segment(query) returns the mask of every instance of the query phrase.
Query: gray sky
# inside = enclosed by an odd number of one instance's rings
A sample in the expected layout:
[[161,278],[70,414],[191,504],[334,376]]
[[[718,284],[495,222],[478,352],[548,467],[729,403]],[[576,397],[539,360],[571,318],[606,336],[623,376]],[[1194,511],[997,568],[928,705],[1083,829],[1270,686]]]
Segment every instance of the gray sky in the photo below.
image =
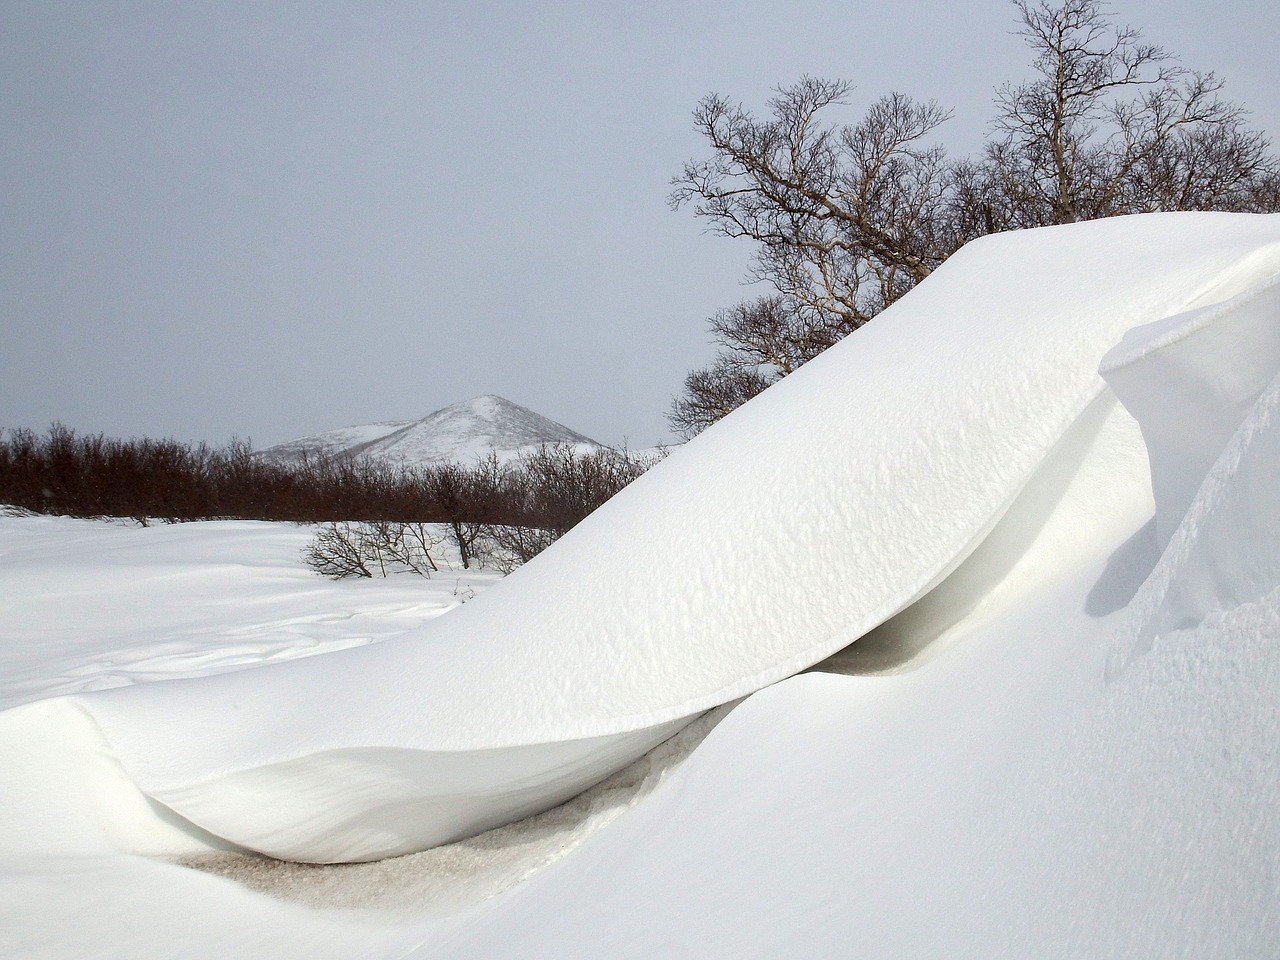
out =
[[[939,100],[956,111],[941,137],[957,153],[973,151],[982,140],[995,85],[1025,76],[1027,59],[1006,0],[862,2],[734,0],[481,0],[337,3],[80,0],[0,1],[0,426],[45,427],[56,418],[79,430],[223,442],[236,435],[262,446],[319,430],[379,420],[415,418],[475,394],[498,393],[598,439],[644,446],[668,438],[664,415],[686,372],[711,358],[704,318],[743,297],[749,246],[705,234],[691,213],[666,208],[669,181],[686,159],[705,153],[689,119],[697,100],[713,90],[762,108],[772,86],[809,74],[852,79],[858,86],[844,120],[890,89]],[[1280,92],[1274,65],[1280,30],[1273,0],[1120,0],[1115,12],[1196,69],[1217,70],[1263,131],[1280,136]]]

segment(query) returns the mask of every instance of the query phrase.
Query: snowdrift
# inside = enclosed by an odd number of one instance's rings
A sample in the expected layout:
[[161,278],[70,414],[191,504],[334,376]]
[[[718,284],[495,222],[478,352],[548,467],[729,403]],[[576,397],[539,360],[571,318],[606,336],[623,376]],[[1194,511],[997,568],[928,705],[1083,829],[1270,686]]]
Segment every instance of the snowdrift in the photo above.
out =
[[[1103,361],[1102,371],[1138,422],[1149,448],[1157,520],[1126,542],[1115,527],[1107,555],[1040,586],[981,625],[968,621],[946,661],[893,678],[812,674],[789,679],[750,698],[713,733],[671,786],[557,871],[549,871],[414,956],[446,955],[457,960],[508,955],[514,941],[522,958],[679,956],[806,957],[1273,957],[1280,939],[1280,757],[1280,497],[1280,305],[1272,276],[1233,298],[1133,329]],[[1132,599],[1109,610],[1089,609],[1095,592],[1133,578],[1146,575]],[[1044,563],[1033,545],[1019,562]]]
[[[1028,591],[1073,573],[1083,556],[1104,555],[1149,517],[1153,502],[1142,437],[1098,373],[1099,361],[1130,329],[1147,326],[1108,361],[1116,392],[1134,407],[1153,460],[1160,536],[1181,521],[1205,471],[1275,369],[1243,363],[1227,414],[1214,396],[1192,450],[1179,445],[1177,412],[1162,389],[1167,366],[1186,371],[1178,345],[1200,337],[1224,350],[1176,381],[1174,400],[1190,399],[1234,357],[1272,356],[1274,277],[1280,274],[1280,217],[1152,215],[991,237],[970,245],[881,317],[682,449],[618,496],[549,551],[481,598],[401,639],[239,673],[130,687],[77,698],[143,793],[220,838],[283,858],[317,861],[373,859],[441,843],[556,803],[663,740],[699,712],[783,679],[835,653],[874,629],[919,648],[965,618],[990,617]],[[1044,528],[1076,528],[1068,548],[1019,563]],[[1232,353],[1237,327],[1254,346]],[[1139,638],[1116,659],[1122,665],[1143,645]],[[1272,569],[1250,578],[1262,590]],[[1168,582],[1204,582],[1189,572]],[[1248,474],[1265,485],[1265,464]]]
[[1101,371],[1140,424],[1150,458],[1162,559],[1130,606],[1128,628],[1117,633],[1107,674],[1113,677],[1151,648],[1157,636],[1195,628],[1214,616],[1251,608],[1280,609],[1280,422],[1280,277],[1272,277],[1224,303],[1132,330],[1103,360]]

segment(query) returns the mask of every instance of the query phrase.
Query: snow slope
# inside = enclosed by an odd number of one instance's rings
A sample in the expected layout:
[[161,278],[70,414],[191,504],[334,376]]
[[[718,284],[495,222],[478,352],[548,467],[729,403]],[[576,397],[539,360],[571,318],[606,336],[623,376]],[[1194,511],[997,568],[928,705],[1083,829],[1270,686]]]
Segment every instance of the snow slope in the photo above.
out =
[[[0,952],[18,956],[367,957],[1273,957],[1280,935],[1280,516],[1273,490],[1280,465],[1280,354],[1268,339],[1280,217],[1151,216],[993,238],[967,250],[890,312],[858,335],[872,360],[843,347],[824,356],[676,454],[548,554],[480,598],[399,639],[210,678],[159,683],[25,704],[0,714]],[[504,844],[530,872],[524,882],[477,905],[405,902],[380,912],[284,901],[177,863],[212,857],[219,843],[143,793],[176,785],[241,830],[292,831],[284,804],[313,803],[328,820],[303,845],[360,837],[363,817],[402,830],[383,800],[417,788],[392,774],[478,755],[528,786],[566,775],[553,763],[529,779],[513,764],[590,738],[638,735],[707,694],[756,686],[780,680],[746,698],[675,773],[607,828],[547,835],[538,819],[449,847],[461,855]],[[419,855],[380,865],[308,868],[366,903],[389,876],[442,866]],[[842,626],[885,621],[836,652]],[[832,654],[813,672],[782,679],[772,671]],[[252,804],[217,786],[238,780],[260,790]],[[581,844],[561,859],[518,851]],[[328,768],[346,792],[307,779]],[[308,885],[305,872],[255,889]],[[588,627],[603,651],[573,638]]]
[[[987,536],[1048,459],[1064,484],[1093,457],[1104,426],[1073,428],[1107,393],[1097,362],[1129,329],[1233,297],[1280,272],[1278,218],[1151,216],[990,237],[970,245],[878,320],[684,448],[581,524],[564,542],[458,613],[386,643],[229,675],[110,691],[81,699],[142,791],[203,828],[238,844],[292,860],[360,860],[423,849],[549,806],[633,759],[703,710],[776,682],[829,656],[914,603],[945,579]],[[1086,547],[1131,535],[1128,519],[1151,509],[1145,470],[1119,470],[1089,496],[1124,518],[1077,534]],[[969,588],[932,618],[956,619],[974,592]],[[1062,442],[1075,453],[1051,457]]]
[[418,420],[388,422],[335,430],[275,445],[260,452],[263,457],[284,461],[299,460],[305,456],[366,457],[409,465],[446,461],[470,464],[493,453],[506,460],[546,444],[567,443],[588,452],[600,448],[598,443],[524,407],[494,395],[485,395],[445,407]]
[[[1121,382],[1149,440],[1155,489],[1193,489],[1191,500],[1164,514],[1172,541],[1129,605],[1109,615],[1089,611],[1088,597],[1125,567],[1148,568],[1158,553],[1154,536],[1138,552],[1124,545],[980,627],[967,622],[942,660],[894,678],[816,675],[793,678],[756,695],[716,730],[670,787],[583,851],[413,956],[808,957],[1273,957],[1280,939],[1280,652],[1280,350],[1241,333],[1275,285],[1269,280],[1220,309],[1137,330],[1106,361],[1107,378]],[[1168,402],[1207,390],[1233,402],[1210,409]],[[1184,457],[1162,457],[1162,445],[1176,434]],[[1280,324],[1280,311],[1268,310],[1264,324]],[[1201,429],[1168,430],[1176,419]]]

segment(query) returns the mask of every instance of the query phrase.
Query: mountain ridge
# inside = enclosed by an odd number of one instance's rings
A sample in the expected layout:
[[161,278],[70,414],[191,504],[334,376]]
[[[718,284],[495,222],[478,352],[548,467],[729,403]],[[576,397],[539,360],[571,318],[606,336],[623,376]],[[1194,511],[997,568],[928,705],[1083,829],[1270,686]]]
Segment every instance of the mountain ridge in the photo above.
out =
[[509,460],[532,448],[548,444],[565,443],[591,450],[603,448],[602,444],[528,408],[492,393],[451,404],[416,420],[391,420],[345,427],[314,434],[277,444],[260,451],[261,457],[284,463],[319,457],[344,459],[366,458],[408,465],[448,462],[472,463],[492,453]]

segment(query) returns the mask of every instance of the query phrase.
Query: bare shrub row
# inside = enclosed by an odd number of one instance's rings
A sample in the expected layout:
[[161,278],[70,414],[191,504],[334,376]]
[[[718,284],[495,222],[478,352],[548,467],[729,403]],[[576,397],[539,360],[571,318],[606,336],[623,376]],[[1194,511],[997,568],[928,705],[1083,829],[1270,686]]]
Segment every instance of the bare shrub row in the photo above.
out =
[[534,557],[651,466],[662,454],[644,456],[608,449],[583,453],[566,444],[546,445],[504,464],[493,455],[471,467],[450,463],[404,474],[412,481],[425,483],[441,512],[437,522],[443,524],[444,538],[435,538],[425,524],[400,521],[331,522],[319,530],[303,557],[315,571],[332,578],[385,576],[393,572],[411,571],[427,577],[440,567],[433,550],[446,540],[456,550],[464,568],[485,566],[508,572]]
[[80,435],[57,423],[42,435],[20,428],[0,436],[0,502],[41,513],[88,517],[114,516],[171,521],[226,518],[329,523],[318,533],[308,561],[320,572],[332,576],[371,576],[375,570],[408,569],[427,575],[434,567],[432,535],[424,524],[443,524],[465,568],[482,559],[504,569],[529,559],[647,469],[656,458],[609,449],[585,452],[568,445],[547,445],[505,464],[494,455],[471,466],[449,463],[410,467],[358,459],[316,459],[286,464],[257,457],[248,444],[235,442],[222,449],[167,440],[109,438],[102,435]]

